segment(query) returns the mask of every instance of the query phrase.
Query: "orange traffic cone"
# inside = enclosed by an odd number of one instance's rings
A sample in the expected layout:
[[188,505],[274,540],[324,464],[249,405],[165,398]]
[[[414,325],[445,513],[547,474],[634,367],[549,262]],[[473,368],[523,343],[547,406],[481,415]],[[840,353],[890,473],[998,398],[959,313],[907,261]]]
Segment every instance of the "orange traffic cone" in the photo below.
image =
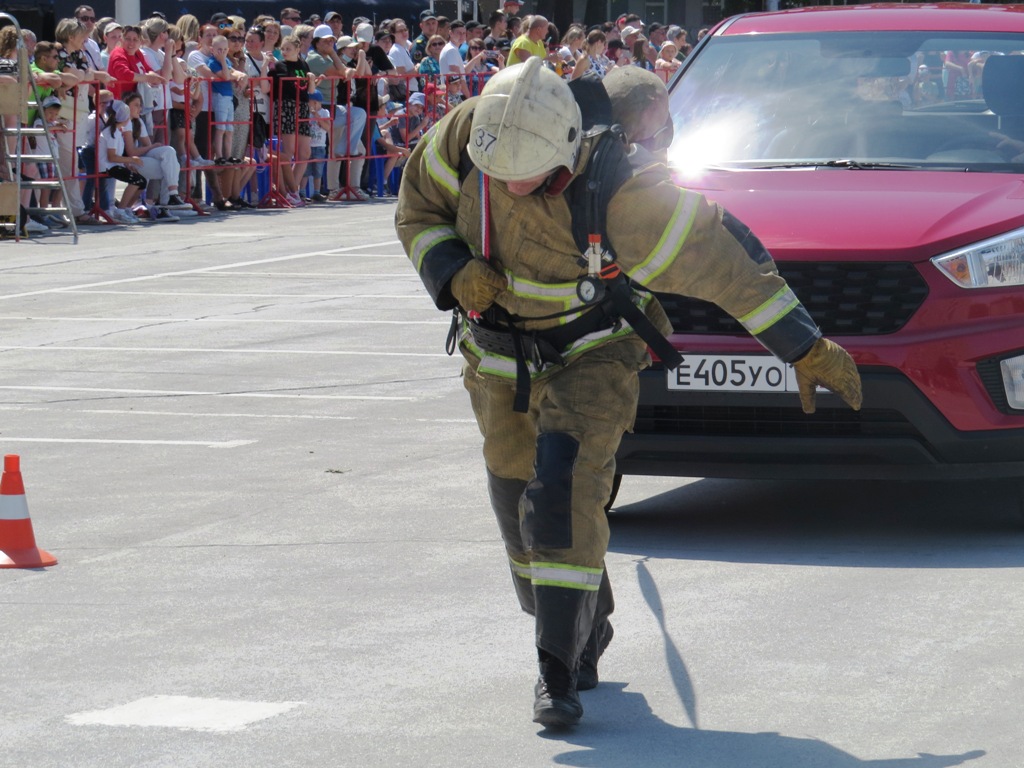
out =
[[20,459],[18,455],[5,455],[4,460],[4,469],[0,481],[0,568],[35,568],[55,565],[58,561],[53,555],[37,547],[28,510],[20,467]]

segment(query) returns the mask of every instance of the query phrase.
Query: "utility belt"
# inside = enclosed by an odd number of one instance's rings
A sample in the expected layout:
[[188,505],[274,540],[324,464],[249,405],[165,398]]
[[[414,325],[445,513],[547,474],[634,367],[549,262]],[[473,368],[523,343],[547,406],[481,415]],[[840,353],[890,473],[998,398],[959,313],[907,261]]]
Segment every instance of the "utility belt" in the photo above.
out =
[[469,331],[475,345],[485,351],[516,359],[520,350],[525,359],[531,361],[539,368],[547,364],[565,365],[563,354],[575,341],[587,335],[616,326],[621,317],[614,312],[609,301],[590,310],[580,317],[563,325],[544,330],[528,331],[518,329],[515,325],[496,322],[490,311],[477,321],[469,322]]
[[[682,359],[679,354],[633,301],[633,292],[622,275],[607,282],[608,293],[582,316],[564,325],[538,331],[525,331],[516,326],[513,318],[498,307],[493,307],[480,318],[469,321],[469,330],[475,344],[482,350],[514,359],[516,363],[516,381],[513,411],[523,413],[528,412],[531,383],[528,360],[541,369],[545,364],[565,365],[563,354],[573,343],[586,335],[611,328],[625,320],[670,368],[678,367]],[[454,352],[458,330],[458,311],[456,311],[446,347],[450,355]],[[506,320],[498,320],[498,313],[506,314]]]

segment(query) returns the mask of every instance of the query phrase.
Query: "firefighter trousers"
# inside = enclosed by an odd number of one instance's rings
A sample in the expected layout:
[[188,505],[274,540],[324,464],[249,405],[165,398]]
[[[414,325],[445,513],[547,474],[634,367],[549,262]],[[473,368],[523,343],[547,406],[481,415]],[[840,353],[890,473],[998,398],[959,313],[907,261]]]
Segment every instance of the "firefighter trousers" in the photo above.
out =
[[536,645],[574,669],[592,631],[605,638],[607,619],[613,609],[612,590],[603,564],[610,533],[605,511],[615,472],[614,457],[623,433],[633,426],[638,396],[638,371],[650,362],[644,342],[629,336],[587,352],[532,382],[528,413],[515,413],[512,408],[515,391],[514,381],[477,371],[478,360],[467,352],[464,380],[482,436],[491,499],[507,553],[517,596],[522,609],[536,618]]

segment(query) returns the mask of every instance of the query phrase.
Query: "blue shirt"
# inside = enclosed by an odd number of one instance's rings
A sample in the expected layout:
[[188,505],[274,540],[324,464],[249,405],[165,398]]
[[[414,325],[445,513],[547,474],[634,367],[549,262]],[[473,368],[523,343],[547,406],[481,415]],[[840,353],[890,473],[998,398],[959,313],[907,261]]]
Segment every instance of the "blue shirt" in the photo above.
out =
[[[212,89],[214,93],[224,96],[233,96],[233,87],[230,80],[223,80],[214,78],[212,82]],[[224,68],[215,57],[210,57],[208,64],[211,71],[215,74]]]

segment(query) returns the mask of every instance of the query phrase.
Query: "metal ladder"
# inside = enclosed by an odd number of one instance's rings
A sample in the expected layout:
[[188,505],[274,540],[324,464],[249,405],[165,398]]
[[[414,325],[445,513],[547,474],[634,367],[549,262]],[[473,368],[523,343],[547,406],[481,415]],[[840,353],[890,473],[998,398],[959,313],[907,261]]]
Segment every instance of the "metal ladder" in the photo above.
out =
[[[0,152],[4,161],[0,170],[0,234],[13,233],[16,241],[24,237],[20,201],[24,189],[60,191],[62,205],[48,208],[28,208],[29,213],[57,215],[66,219],[74,244],[78,242],[77,222],[69,207],[66,186],[61,174],[55,150],[56,141],[45,119],[41,128],[27,126],[29,107],[42,112],[37,90],[31,74],[27,52],[21,34],[21,28],[15,17],[0,11],[0,22],[7,21],[15,27],[17,38],[18,82],[0,82]],[[56,170],[55,178],[34,180],[23,179],[22,168],[24,162],[52,163]],[[31,152],[23,151],[27,137],[35,138],[36,149]],[[77,179],[71,179],[70,183],[78,183]]]

